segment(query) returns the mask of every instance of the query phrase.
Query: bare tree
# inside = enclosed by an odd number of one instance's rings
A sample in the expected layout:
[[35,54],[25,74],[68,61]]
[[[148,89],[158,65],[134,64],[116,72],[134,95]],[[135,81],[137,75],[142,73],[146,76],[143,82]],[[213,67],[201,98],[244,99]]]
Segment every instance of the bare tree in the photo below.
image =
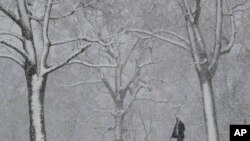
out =
[[[84,82],[80,82],[67,86],[73,86],[92,83],[92,84],[101,83],[107,89],[111,99],[113,107],[114,107],[113,111],[93,110],[96,111],[103,112],[111,114],[114,119],[114,126],[109,129],[113,131],[115,141],[124,141],[125,137],[126,129],[124,124],[126,115],[128,111],[131,107],[135,101],[140,100],[137,96],[151,89],[150,82],[144,79],[142,75],[143,70],[146,70],[148,66],[152,65],[156,63],[161,60],[156,60],[153,56],[152,48],[145,44],[146,40],[152,37],[147,37],[142,39],[136,36],[127,35],[119,23],[114,22],[111,14],[109,9],[104,9],[105,6],[111,6],[101,1],[102,7],[98,7],[98,5],[91,5],[92,10],[96,12],[96,11],[100,12],[103,21],[101,22],[102,30],[95,29],[100,39],[98,42],[101,45],[106,47],[104,48],[98,49],[97,55],[94,51],[94,59],[90,57],[90,60],[71,60],[68,64],[77,64],[92,68],[94,68],[99,78],[95,80]],[[97,19],[87,20],[94,27],[99,26],[92,23],[99,19]],[[107,34],[110,35],[106,38],[103,38],[103,34]],[[118,22],[124,22],[124,18],[123,20]],[[61,45],[61,42],[56,43]],[[98,58],[95,56],[99,56]]]
[[[49,34],[50,28],[50,20],[58,20],[69,17],[75,13],[79,7],[80,3],[77,3],[70,12],[58,17],[51,14],[55,4],[61,4],[53,0],[46,1],[44,13],[41,17],[37,17],[34,12],[30,8],[33,4],[24,0],[17,0],[15,3],[17,8],[17,12],[13,10],[9,10],[4,4],[0,4],[0,11],[7,17],[15,23],[20,30],[20,36],[10,32],[1,33],[1,35],[12,37],[20,42],[17,46],[5,40],[0,40],[0,44],[12,51],[12,55],[10,54],[1,54],[0,58],[10,59],[20,66],[24,70],[27,84],[28,94],[29,117],[30,119],[30,141],[46,141],[45,123],[44,114],[44,102],[45,92],[47,81],[48,76],[53,72],[61,68],[66,65],[70,61],[82,53],[94,43],[102,43],[98,40],[93,40],[83,37],[79,37],[72,39],[67,39],[60,41],[51,41]],[[56,46],[80,40],[85,41],[85,43],[81,44],[78,49],[67,57],[62,62],[52,65],[48,65],[48,57],[50,53],[50,49]],[[36,42],[34,39],[34,28],[35,26],[33,20],[42,25],[42,30],[40,33],[42,38],[42,42]],[[43,4],[39,6],[44,6]],[[14,54],[18,54],[17,56]]]
[[[190,53],[193,60],[200,83],[200,87],[202,92],[203,104],[203,109],[206,128],[207,138],[208,141],[219,141],[218,127],[216,117],[215,103],[213,90],[212,85],[212,79],[217,69],[219,58],[223,55],[228,53],[232,48],[235,42],[235,38],[236,32],[235,26],[234,13],[238,11],[244,10],[241,6],[245,4],[239,4],[233,7],[232,8],[227,0],[225,4],[222,0],[216,0],[216,8],[215,12],[216,17],[215,21],[215,31],[214,38],[215,38],[213,50],[211,51],[206,47],[212,45],[206,45],[200,28],[199,21],[201,13],[202,5],[200,0],[195,0],[195,6],[190,6],[193,4],[187,0],[179,0],[178,3],[181,8],[184,19],[185,17],[186,30],[188,37],[187,39],[174,32],[168,30],[160,31],[148,31],[137,29],[128,29],[129,32],[139,33],[143,35],[151,36],[156,38],[167,42],[171,44],[179,47]],[[228,15],[230,20],[231,26],[231,32],[230,39],[227,39],[222,33],[223,17]],[[223,13],[223,6],[227,8],[228,13]],[[162,35],[161,33],[165,33],[168,37]],[[226,45],[222,44],[225,40]]]
[[[99,74],[100,80],[93,81],[87,82],[80,82],[76,85],[90,83],[98,83],[102,82],[110,95],[114,106],[114,111],[110,113],[114,118],[115,122],[112,131],[114,131],[114,141],[123,141],[125,132],[124,122],[126,114],[131,107],[135,101],[144,100],[143,98],[137,96],[148,91],[152,89],[149,81],[143,80],[142,72],[147,66],[155,64],[159,61],[152,58],[152,52],[151,48],[144,47],[145,39],[136,38],[136,41],[131,41],[131,43],[119,44],[115,44],[106,48],[105,52],[104,52],[98,56],[105,56],[110,59],[108,63],[104,63],[96,65],[87,61],[83,61],[77,60],[69,62],[75,64],[75,63],[83,65],[88,67],[92,67],[96,69],[98,74]],[[149,51],[150,57],[149,55],[149,60],[145,61],[143,59],[143,55],[145,55],[145,51]],[[139,57],[132,56],[138,51],[138,48],[140,53]],[[128,100],[125,98],[130,97]]]

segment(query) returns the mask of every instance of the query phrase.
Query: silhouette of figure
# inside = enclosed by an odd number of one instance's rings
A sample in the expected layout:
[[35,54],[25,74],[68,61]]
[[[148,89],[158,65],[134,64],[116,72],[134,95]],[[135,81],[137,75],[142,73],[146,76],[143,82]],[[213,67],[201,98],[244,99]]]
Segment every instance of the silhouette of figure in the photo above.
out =
[[177,116],[176,121],[173,132],[171,138],[177,138],[177,141],[184,141],[185,135],[184,136],[185,126],[184,124]]

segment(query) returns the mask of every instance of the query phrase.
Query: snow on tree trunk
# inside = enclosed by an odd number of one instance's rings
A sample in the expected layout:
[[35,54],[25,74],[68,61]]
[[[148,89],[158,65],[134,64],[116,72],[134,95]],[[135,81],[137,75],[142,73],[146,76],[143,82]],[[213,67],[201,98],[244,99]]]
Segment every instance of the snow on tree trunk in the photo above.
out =
[[212,82],[211,78],[210,78],[208,73],[200,73],[199,76],[201,90],[202,94],[204,118],[205,120],[207,137],[207,141],[217,141],[219,140],[219,136],[217,123],[215,105],[214,95],[213,93]]
[[47,78],[47,76],[36,76],[38,75],[34,72],[37,70],[33,69],[32,70],[32,65],[29,66],[30,69],[26,71],[26,76],[28,91],[28,104],[29,108],[30,128],[30,141],[46,141],[46,136],[44,118],[44,102],[45,90]]

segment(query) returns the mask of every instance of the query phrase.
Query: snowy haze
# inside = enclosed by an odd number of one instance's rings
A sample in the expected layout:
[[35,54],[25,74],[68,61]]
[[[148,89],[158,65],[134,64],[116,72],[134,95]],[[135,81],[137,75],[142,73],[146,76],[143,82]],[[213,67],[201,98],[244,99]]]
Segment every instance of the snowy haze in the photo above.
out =
[[[71,41],[65,44],[60,42],[82,37],[89,37],[91,45],[85,52],[74,58],[72,62],[49,74],[45,91],[44,113],[47,141],[110,141],[117,137],[117,116],[125,111],[123,130],[124,141],[165,141],[170,139],[175,123],[176,116],[180,118],[185,125],[185,141],[205,141],[207,136],[205,123],[201,88],[195,66],[198,62],[194,62],[191,54],[184,49],[166,41],[150,35],[131,31],[136,29],[150,32],[168,30],[182,36],[188,40],[185,21],[181,8],[175,0],[92,0],[59,0],[57,4],[53,4],[48,29],[48,36],[52,44],[58,43],[50,49],[47,61],[49,67],[59,63],[89,42],[84,39]],[[230,52],[220,57],[217,68],[212,80],[215,101],[217,121],[220,141],[229,141],[229,124],[250,124],[250,97],[249,93],[250,77],[249,16],[249,10],[243,10],[235,13],[235,24],[237,33],[234,44]],[[29,141],[29,127],[30,123],[29,116],[27,86],[24,70],[12,60],[0,57],[0,141]],[[213,53],[215,38],[215,1],[201,0],[202,8],[199,21],[200,32],[203,36],[207,51]],[[1,34],[7,32],[22,36],[20,28],[0,10],[0,41],[5,41],[21,48],[22,43],[11,35]],[[43,50],[43,22],[35,19],[32,23],[32,30],[36,47],[37,58],[41,58]],[[43,0],[27,1],[33,4],[28,7],[35,17],[43,17],[47,1]],[[222,35],[225,40],[222,39],[222,45],[227,44],[230,37],[231,28],[229,16],[225,16],[222,28]],[[10,54],[19,60],[23,61],[21,56],[0,42],[0,55]],[[0,0],[0,4],[7,8],[15,14],[18,13],[15,0]],[[128,90],[121,108],[118,103],[119,97],[115,104],[109,87],[122,98],[122,91]],[[33,95],[34,101],[33,106],[34,110],[41,110],[38,95]],[[40,122],[39,113],[34,113],[35,125],[40,129]],[[231,7],[245,1],[237,1],[229,0]],[[172,40],[177,39],[163,33],[156,34],[160,36],[168,37]],[[195,0],[189,0],[192,9],[195,9]],[[211,109],[212,102],[206,101],[204,105]],[[205,85],[204,95],[208,96],[209,90]],[[86,4],[83,8],[79,5],[75,5],[80,2]],[[73,14],[69,14],[72,9],[76,9]],[[227,12],[225,3],[223,12]],[[38,138],[44,138],[38,132]],[[210,135],[211,140],[217,136]],[[212,131],[213,126],[208,126]],[[62,17],[56,19],[52,17]],[[208,112],[209,116],[214,116]]]

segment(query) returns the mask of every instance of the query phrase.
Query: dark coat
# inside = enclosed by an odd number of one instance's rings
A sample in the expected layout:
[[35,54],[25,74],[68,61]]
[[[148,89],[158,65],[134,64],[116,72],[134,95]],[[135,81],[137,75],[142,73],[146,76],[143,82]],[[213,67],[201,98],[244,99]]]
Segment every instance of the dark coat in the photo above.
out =
[[185,137],[184,133],[185,129],[185,126],[183,122],[181,121],[177,121],[179,122],[175,122],[177,123],[175,124],[173,132],[171,138],[184,139]]

